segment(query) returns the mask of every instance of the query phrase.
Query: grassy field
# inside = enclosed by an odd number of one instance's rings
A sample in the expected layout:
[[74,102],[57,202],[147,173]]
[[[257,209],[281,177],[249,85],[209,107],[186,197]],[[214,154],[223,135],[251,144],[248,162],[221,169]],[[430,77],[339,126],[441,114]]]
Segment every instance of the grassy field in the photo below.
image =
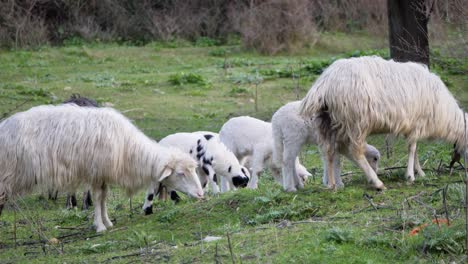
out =
[[[196,201],[185,198],[177,206],[170,201],[157,203],[154,215],[144,216],[140,209],[144,198],[143,191],[129,200],[119,188],[113,188],[108,203],[110,216],[115,228],[97,235],[92,228],[93,211],[64,210],[64,194],[56,202],[44,199],[41,191],[9,202],[0,220],[0,263],[123,263],[146,262],[201,263],[412,263],[464,261],[463,172],[459,166],[450,177],[447,169],[452,147],[442,142],[422,142],[419,146],[419,155],[427,176],[416,180],[413,185],[406,185],[403,176],[407,157],[405,143],[399,138],[393,145],[393,152],[387,154],[384,136],[372,136],[369,141],[382,152],[379,176],[389,189],[384,192],[375,192],[368,187],[360,170],[347,161],[343,161],[345,189],[335,192],[325,189],[320,182],[322,168],[316,147],[305,148],[300,158],[314,175],[308,182],[306,188],[296,193],[284,193],[266,172],[261,176],[258,190],[240,190]],[[209,40],[196,42],[151,43],[140,47],[126,45],[75,42],[63,47],[46,47],[30,51],[0,51],[0,113],[11,114],[36,105],[48,103],[58,104],[74,93],[97,99],[100,104],[114,107],[121,111],[149,136],[158,140],[170,133],[201,130],[217,131],[228,118],[245,114],[269,121],[273,112],[286,102],[302,98],[322,69],[335,58],[372,54],[388,56],[384,43],[363,35],[324,34],[321,41],[309,51],[296,55],[263,56],[241,50],[238,45],[212,46]],[[468,62],[447,59],[438,53],[432,68],[440,75],[463,107],[468,108]],[[434,218],[441,223],[449,214],[450,226],[433,224]],[[411,235],[412,229],[429,224],[416,235]],[[211,242],[203,240],[209,235],[221,238]],[[259,98],[255,105],[256,90]]]

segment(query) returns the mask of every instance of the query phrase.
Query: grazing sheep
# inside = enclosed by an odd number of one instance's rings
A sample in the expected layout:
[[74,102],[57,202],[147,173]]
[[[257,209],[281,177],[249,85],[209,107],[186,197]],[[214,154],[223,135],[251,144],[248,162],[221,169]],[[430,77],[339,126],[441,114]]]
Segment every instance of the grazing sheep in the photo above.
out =
[[0,123],[0,185],[0,208],[5,204],[7,198],[27,193],[39,184],[56,190],[73,191],[83,184],[91,187],[95,200],[94,224],[98,233],[113,225],[107,215],[105,202],[109,185],[114,184],[124,187],[129,195],[152,182],[157,182],[169,188],[184,192],[193,197],[203,198],[203,191],[196,172],[196,164],[190,156],[175,148],[163,147],[147,137],[121,114],[111,108],[101,108],[81,107],[72,104],[56,106],[40,106],[14,115]]
[[[378,57],[359,57],[361,58],[342,59],[335,62],[324,71],[311,88],[300,106],[300,115],[306,118],[317,118],[320,123],[320,132],[328,160],[336,150],[336,145],[345,145],[354,161],[363,170],[372,186],[377,189],[385,189],[384,185],[370,166],[364,155],[366,138],[369,134],[382,133],[390,133],[404,136],[408,143],[408,164],[406,172],[406,177],[410,182],[414,182],[414,173],[416,156],[416,144],[419,139],[442,139],[456,144],[460,153],[466,146],[465,134],[466,130],[464,123],[468,117],[458,105],[456,101],[438,76],[430,72],[426,66],[411,62],[403,63],[388,61]],[[329,172],[330,185],[334,188],[333,175]]]
[[[198,171],[200,179],[204,187],[209,181],[213,193],[219,193],[218,180],[223,179],[233,188],[246,186],[249,179],[248,171],[240,165],[234,154],[230,151],[219,141],[219,137],[216,133],[201,131],[202,132],[182,133],[176,133],[163,138],[159,143],[164,146],[169,146],[177,148],[186,153],[190,154],[194,160],[198,162]],[[153,185],[148,188],[145,202],[142,209],[147,214],[152,214],[152,201],[157,192]],[[166,189],[171,193],[171,197],[176,197],[171,188]]]
[[[280,163],[276,163],[272,161],[273,149],[273,142],[272,127],[271,123],[265,122],[261,120],[247,116],[231,118],[222,127],[219,134],[220,139],[236,156],[240,160],[246,161],[247,156],[251,165],[251,179],[247,187],[255,189],[258,187],[258,176],[263,170],[266,164],[268,166],[273,177],[280,183],[282,183],[280,173],[281,168]],[[304,180],[311,175],[304,166],[299,163],[299,159],[295,158],[295,169],[300,177]]]
[[[317,128],[317,124],[310,120],[304,120],[298,113],[301,101],[295,101],[287,104],[278,109],[274,114],[272,118],[272,127],[274,144],[273,159],[277,164],[282,164],[282,172],[283,178],[282,182],[284,190],[293,192],[299,189],[303,188],[303,181],[300,174],[296,173],[297,167],[294,163],[303,145],[309,143],[317,146],[319,138]],[[366,149],[365,156],[374,171],[377,172],[378,168],[378,162],[380,158],[380,152],[374,147],[370,145],[366,145]],[[341,180],[340,173],[340,158],[338,154],[332,166],[335,172],[335,179],[337,187],[344,186]],[[324,167],[323,184],[328,185],[326,160],[322,158]]]

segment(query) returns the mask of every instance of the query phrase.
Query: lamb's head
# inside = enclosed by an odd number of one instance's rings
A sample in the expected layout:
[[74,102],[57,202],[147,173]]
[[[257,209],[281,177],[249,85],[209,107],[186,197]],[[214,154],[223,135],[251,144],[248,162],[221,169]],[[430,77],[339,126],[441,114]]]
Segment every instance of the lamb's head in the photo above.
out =
[[301,164],[297,158],[296,161],[296,165],[295,163],[296,171],[296,172],[299,177],[302,181],[302,183],[305,183],[306,181],[312,174],[307,171],[306,167]]
[[378,165],[380,158],[380,151],[373,146],[368,144],[366,146],[365,156],[369,164],[376,173],[378,172]]
[[196,172],[197,164],[195,160],[189,155],[179,150],[174,148],[170,148],[171,156],[170,154],[169,160],[166,164],[159,178],[159,182],[163,185],[170,189],[182,192],[192,197],[197,198],[203,198],[204,193],[201,185],[200,180]]
[[241,166],[238,160],[233,153],[229,150],[221,143],[217,148],[214,154],[214,158],[212,164],[215,173],[224,177],[236,187],[246,187],[249,181],[250,177],[249,171],[245,167]]

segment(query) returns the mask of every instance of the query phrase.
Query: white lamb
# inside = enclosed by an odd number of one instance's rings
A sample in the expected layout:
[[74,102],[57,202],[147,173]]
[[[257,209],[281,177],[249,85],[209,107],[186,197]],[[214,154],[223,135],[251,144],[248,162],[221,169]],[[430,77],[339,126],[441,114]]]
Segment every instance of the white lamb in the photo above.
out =
[[36,186],[44,186],[53,190],[74,191],[81,185],[91,186],[95,200],[94,224],[98,233],[113,225],[108,216],[105,202],[109,185],[115,184],[125,188],[128,194],[132,195],[141,188],[154,181],[197,198],[203,198],[203,191],[196,172],[197,165],[189,155],[176,149],[162,146],[147,137],[126,118],[115,110],[108,108],[97,108],[79,107],[75,105],[62,105],[58,106],[40,106],[14,115],[0,123],[0,185],[0,210],[8,198],[29,192]]
[[[370,166],[364,155],[366,137],[371,134],[382,133],[389,133],[404,136],[408,143],[408,163],[406,176],[409,181],[413,183],[416,155],[416,144],[419,139],[443,139],[457,146],[459,153],[463,153],[467,146],[465,136],[467,132],[465,125],[468,116],[458,105],[456,101],[438,76],[430,72],[426,66],[411,62],[403,63],[388,61],[378,57],[359,57],[361,58],[342,59],[335,62],[327,68],[314,84],[302,102],[299,114],[305,118],[317,118],[320,123],[320,132],[328,159],[337,151],[336,146],[341,145],[349,146],[348,151],[353,160],[357,163],[364,172],[372,186],[377,189],[385,189],[384,185]],[[328,177],[333,188],[334,184],[333,172],[329,172]]]
[[[299,116],[298,112],[301,101],[295,101],[287,104],[277,110],[272,117],[272,124],[274,144],[273,156],[275,163],[282,164],[282,172],[283,178],[282,182],[284,190],[293,192],[299,189],[303,188],[303,181],[296,171],[296,167],[294,163],[303,145],[308,144],[317,145],[319,138],[317,124],[310,120],[305,120]],[[370,145],[366,145],[366,149],[365,156],[374,171],[377,172],[380,153],[376,148]],[[332,165],[334,172],[337,187],[344,187],[340,175],[340,158],[338,152]],[[324,167],[323,184],[328,185],[327,173],[328,167],[325,160],[322,155]]]
[[[255,189],[258,187],[258,176],[263,170],[266,164],[274,178],[280,183],[282,183],[280,169],[281,171],[281,163],[276,163],[272,161],[273,153],[273,143],[272,127],[271,123],[265,122],[261,120],[247,116],[231,118],[222,127],[219,134],[220,139],[236,156],[240,160],[245,161],[247,156],[251,165],[251,179],[247,187]],[[311,174],[300,164],[296,154],[295,161],[295,169],[299,177],[304,181]]]
[[[213,193],[219,193],[218,181],[221,179],[233,188],[246,186],[249,180],[249,175],[247,170],[239,164],[239,162],[232,152],[227,149],[219,140],[219,136],[215,133],[202,131],[203,132],[181,133],[176,133],[163,138],[159,143],[164,146],[169,146],[177,148],[186,153],[190,154],[194,160],[198,162],[198,172],[204,187],[209,181]],[[145,214],[152,214],[152,201],[157,190],[154,185],[148,188],[145,202],[143,208]],[[166,189],[171,192],[171,188]]]

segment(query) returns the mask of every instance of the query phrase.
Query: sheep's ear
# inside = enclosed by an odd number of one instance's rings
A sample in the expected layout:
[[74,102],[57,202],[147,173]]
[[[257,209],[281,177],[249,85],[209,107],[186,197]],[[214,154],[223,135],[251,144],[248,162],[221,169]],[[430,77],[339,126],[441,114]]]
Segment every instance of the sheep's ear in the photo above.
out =
[[162,173],[161,174],[160,179],[159,177],[159,182],[163,181],[164,179],[168,177],[173,173],[173,169],[169,167],[165,167]]

